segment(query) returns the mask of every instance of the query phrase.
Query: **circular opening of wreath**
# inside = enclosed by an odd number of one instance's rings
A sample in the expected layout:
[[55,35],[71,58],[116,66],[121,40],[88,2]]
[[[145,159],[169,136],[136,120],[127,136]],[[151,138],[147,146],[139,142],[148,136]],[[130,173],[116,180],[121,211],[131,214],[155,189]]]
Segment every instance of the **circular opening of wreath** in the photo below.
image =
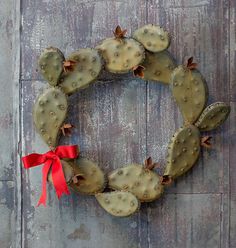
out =
[[[201,146],[211,148],[209,136],[201,137],[200,132],[213,130],[222,124],[227,118],[231,108],[223,102],[216,102],[206,107],[208,96],[207,85],[203,77],[197,69],[192,57],[188,59],[187,64],[177,66],[172,56],[167,50],[170,44],[170,36],[163,28],[150,24],[137,29],[130,38],[126,36],[127,31],[117,26],[113,37],[105,39],[95,48],[85,48],[74,52],[65,59],[63,54],[58,48],[50,47],[44,50],[39,59],[39,66],[42,76],[51,85],[38,98],[35,103],[33,113],[34,123],[37,131],[46,144],[50,147],[50,151],[45,154],[32,154],[22,158],[26,169],[44,162],[43,173],[43,191],[39,203],[46,203],[45,184],[47,180],[53,184],[59,197],[64,193],[69,193],[67,186],[77,192],[87,194],[94,195],[101,206],[109,213],[115,216],[129,216],[138,210],[141,202],[148,202],[158,199],[164,191],[164,187],[180,176],[187,172],[195,163],[199,157]],[[84,158],[78,158],[78,146],[57,146],[60,135],[66,135],[74,126],[64,122],[68,112],[68,96],[79,90],[87,87],[96,80],[103,70],[119,74],[132,71],[134,77],[160,82],[170,86],[171,91],[183,117],[184,122],[182,127],[174,134],[169,144],[168,148],[164,174],[160,175],[153,170],[158,164],[153,162],[151,157],[147,158],[142,166],[134,163],[112,171],[106,176],[96,163]],[[110,189],[110,192],[103,192],[106,187]]]

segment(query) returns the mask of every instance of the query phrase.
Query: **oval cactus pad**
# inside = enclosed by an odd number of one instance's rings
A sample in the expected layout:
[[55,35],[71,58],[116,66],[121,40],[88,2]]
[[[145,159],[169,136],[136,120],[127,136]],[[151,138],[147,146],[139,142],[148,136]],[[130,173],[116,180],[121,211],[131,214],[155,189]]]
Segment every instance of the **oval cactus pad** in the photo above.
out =
[[60,133],[60,129],[66,117],[67,113],[68,104],[66,95],[58,88],[49,88],[42,94],[38,98],[34,106],[33,112],[33,116],[34,122],[36,129],[42,138],[47,144],[49,146],[54,148],[57,144],[58,138]]
[[179,66],[172,72],[172,78],[171,87],[173,95],[179,107],[184,119],[185,123],[193,124],[197,119],[203,110],[207,102],[208,94],[207,86],[204,79],[198,70],[191,70],[183,66]]
[[95,195],[96,198],[99,203],[106,211],[112,215],[121,217],[125,217],[130,215],[136,212],[139,208],[140,203],[139,202],[137,198],[131,193],[130,192],[114,191],[115,192],[103,193],[99,193]]
[[220,126],[227,118],[230,112],[230,106],[222,102],[217,102],[210,105],[204,110],[200,116],[198,121],[194,124],[202,131],[209,131],[214,129]]
[[125,73],[129,71],[136,66],[140,64],[143,60],[145,56],[143,47],[140,43],[135,40],[131,38],[124,38],[120,39],[116,38],[109,38],[104,40],[103,40],[101,44],[96,47],[101,53],[105,61],[105,66],[107,71],[109,71],[113,73]]
[[164,50],[168,48],[170,44],[170,38],[168,32],[167,32],[162,28],[160,26],[156,26],[151,24],[148,24],[136,30],[133,34],[133,38],[140,42],[145,48],[147,50],[151,52],[159,52]]
[[102,192],[106,184],[105,176],[103,172],[96,163],[84,158],[80,158],[71,163],[72,164],[75,175],[82,175],[84,179],[80,181],[78,181],[78,184],[72,183],[70,186],[72,189],[80,193],[92,195],[99,192]]
[[108,175],[108,186],[113,189],[118,190],[123,190],[128,191],[134,194],[142,202],[149,202],[154,200],[160,197],[163,192],[163,187],[161,184],[161,180],[160,176],[156,173],[148,169],[146,169],[141,165],[136,164],[132,164],[115,170]]
[[63,66],[64,56],[62,52],[58,49],[53,47],[49,47],[44,50],[40,56],[38,61],[39,65],[40,71],[45,80],[47,80],[50,85],[55,86],[59,83],[58,82],[60,76],[63,71]]
[[144,66],[144,79],[149,80],[153,80],[168,84],[171,82],[171,75],[176,66],[174,60],[168,51],[164,51],[156,53],[153,53],[146,51],[146,54],[145,59],[142,65]]
[[82,49],[71,54],[67,59],[68,62],[71,63],[71,67],[67,70],[64,71],[60,78],[60,86],[66,94],[71,94],[76,91],[87,87],[97,78],[102,68],[102,61],[100,56],[97,50],[89,48],[85,48],[87,49]]
[[199,156],[200,150],[200,133],[197,127],[193,126],[194,125],[189,125],[189,126],[182,128],[181,128],[176,132],[171,141],[168,147],[168,150],[167,163],[164,175],[170,176],[173,179],[183,174],[189,170],[195,163]]

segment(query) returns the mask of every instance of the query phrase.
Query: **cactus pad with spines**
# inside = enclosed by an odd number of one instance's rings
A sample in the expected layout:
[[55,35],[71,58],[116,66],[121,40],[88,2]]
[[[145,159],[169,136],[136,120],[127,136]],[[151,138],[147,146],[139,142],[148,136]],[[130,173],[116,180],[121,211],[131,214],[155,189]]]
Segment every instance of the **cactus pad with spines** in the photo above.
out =
[[83,89],[87,87],[94,81],[95,81],[99,74],[102,68],[102,60],[97,50],[88,48],[84,49],[82,49],[71,54],[67,59],[68,60],[74,62],[75,64],[73,65],[71,70],[63,72],[60,78],[60,86],[66,94],[71,94],[76,91],[80,89]]
[[48,146],[53,147],[57,146],[57,143],[60,132],[60,129],[66,117],[67,113],[68,104],[66,95],[58,88],[49,88],[42,94],[38,98],[34,106],[33,113],[33,117],[35,126],[42,139],[46,142]]
[[105,175],[104,174],[97,164],[87,159],[83,158],[78,158],[78,159],[71,163],[72,164],[75,175],[80,174],[84,177],[84,180],[83,180],[77,184],[71,183],[70,187],[77,192],[91,195],[95,194],[99,192],[102,192],[105,187],[106,183]]
[[142,65],[145,69],[144,70],[144,79],[147,80],[153,80],[168,84],[171,82],[171,75],[176,66],[176,64],[170,53],[168,51],[164,51],[156,53],[153,53],[146,51],[145,55],[145,59]]
[[112,215],[122,217],[130,216],[138,210],[140,205],[139,201],[134,194],[133,194],[129,192],[117,191],[112,191],[114,192],[103,193],[99,193],[95,195],[96,198],[99,203],[106,211]]
[[170,44],[170,38],[168,32],[167,32],[162,28],[160,26],[156,26],[151,24],[148,24],[136,30],[133,34],[133,38],[140,42],[145,48],[147,50],[151,52],[159,52],[164,50],[168,48]]
[[[65,179],[67,184],[70,184],[74,175],[74,171],[70,163],[66,161],[62,160],[60,160],[64,174]],[[52,182],[52,177],[51,168],[50,171],[48,175],[48,180],[51,184],[53,181]]]
[[131,38],[120,38],[122,39],[114,38],[110,38],[103,40],[101,44],[96,47],[101,53],[105,61],[105,66],[107,71],[109,71],[113,73],[125,73],[129,71],[136,66],[140,64],[143,60],[145,56],[144,49],[142,45],[138,42],[135,40]]
[[39,65],[40,71],[45,80],[47,80],[50,85],[52,86],[56,86],[58,83],[59,78],[61,74],[63,71],[63,66],[64,56],[62,52],[58,49],[53,47],[48,47],[50,48],[46,48],[42,53],[39,58]]
[[173,95],[179,107],[184,119],[185,123],[192,124],[196,121],[203,110],[206,104],[208,97],[208,91],[207,86],[204,79],[198,70],[191,70],[186,67],[182,66],[178,66],[173,72],[172,74],[171,87]]
[[166,168],[164,174],[165,175],[169,176],[174,179],[188,171],[195,163],[197,160],[199,156],[200,150],[200,133],[197,127],[193,126],[194,125],[190,125],[185,127],[181,128],[174,134],[168,147],[167,163]]
[[230,112],[230,106],[222,102],[217,102],[210,105],[204,110],[200,116],[198,121],[194,124],[201,130],[199,131],[209,131],[214,129],[220,126],[227,118]]
[[108,176],[108,186],[113,189],[118,190],[123,190],[128,191],[132,193],[142,202],[149,202],[154,200],[160,197],[163,192],[163,186],[161,185],[161,181],[160,176],[156,173],[150,170],[145,168],[141,165],[135,164],[131,164],[124,167],[115,170],[111,172]]

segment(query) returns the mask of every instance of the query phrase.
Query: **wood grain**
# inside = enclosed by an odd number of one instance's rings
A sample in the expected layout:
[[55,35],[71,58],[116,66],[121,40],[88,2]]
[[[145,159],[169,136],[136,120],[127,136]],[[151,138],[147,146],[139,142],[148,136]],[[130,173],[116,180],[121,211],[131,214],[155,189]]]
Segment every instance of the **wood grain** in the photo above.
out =
[[[152,247],[179,248],[217,248],[234,248],[236,244],[236,221],[235,146],[236,97],[235,88],[235,40],[236,22],[235,18],[236,2],[228,0],[167,0],[129,0],[56,0],[46,1],[26,0],[12,0],[0,2],[0,49],[1,53],[0,64],[3,69],[0,80],[4,90],[0,99],[0,132],[1,136],[0,147],[2,152],[0,156],[0,222],[8,224],[0,227],[0,247],[13,247],[36,248],[40,247],[123,248]],[[129,34],[146,23],[160,24],[172,34],[172,43],[170,49],[179,64],[192,55],[199,64],[199,68],[206,79],[209,87],[209,103],[216,101],[225,101],[231,104],[232,110],[230,118],[221,128],[208,134],[213,135],[213,150],[203,150],[200,159],[191,172],[181,178],[172,186],[167,189],[164,196],[156,202],[142,205],[140,212],[129,218],[120,219],[108,215],[97,203],[94,197],[72,194],[57,201],[53,188],[49,185],[48,204],[47,208],[35,208],[41,191],[41,167],[21,172],[19,156],[34,152],[44,152],[48,149],[36,133],[32,121],[32,109],[35,99],[47,85],[42,79],[37,70],[37,58],[44,48],[51,45],[60,48],[67,56],[73,51],[83,47],[93,47],[102,39],[112,35],[112,31],[117,24],[128,29]],[[133,79],[131,75],[116,76],[105,74],[89,88],[71,96],[68,120],[76,126],[71,138],[62,138],[60,144],[80,144],[81,155],[97,162],[102,169],[106,172],[130,162],[142,163],[147,156],[151,156],[163,166],[157,172],[162,172],[165,161],[166,149],[168,142],[176,129],[181,126],[182,119],[168,87],[160,84]],[[23,21],[19,38],[19,19]],[[19,50],[21,41],[21,61]]]
[[[15,10],[18,9],[14,0],[0,1],[0,63],[1,71],[0,84],[2,88],[1,90],[0,105],[0,151],[1,149],[0,158],[0,237],[0,247],[16,247],[17,245],[18,238],[16,238],[17,234],[18,221],[17,214],[17,201],[15,198],[15,193],[17,190],[15,178],[16,168],[19,164],[16,163],[18,155],[17,154],[17,147],[18,141],[17,136],[14,135],[18,121],[15,117],[15,110],[16,110],[13,99],[19,94],[18,87],[16,87],[17,91],[13,90],[14,86],[19,84],[19,78],[15,77],[16,73],[19,69],[13,70],[20,67],[19,60],[15,60],[17,51],[16,47],[15,38],[18,34],[18,22],[16,21],[20,15],[19,11],[15,16]],[[17,62],[17,67],[15,66]]]

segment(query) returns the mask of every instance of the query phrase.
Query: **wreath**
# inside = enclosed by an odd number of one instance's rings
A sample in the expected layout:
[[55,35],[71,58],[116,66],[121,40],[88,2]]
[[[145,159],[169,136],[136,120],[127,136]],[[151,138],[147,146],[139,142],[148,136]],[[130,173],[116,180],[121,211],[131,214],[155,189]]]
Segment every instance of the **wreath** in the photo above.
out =
[[[45,49],[39,57],[39,68],[43,77],[51,85],[36,100],[33,111],[33,117],[36,130],[44,141],[49,146],[50,150],[44,154],[33,153],[22,158],[24,166],[26,169],[42,164],[42,193],[38,205],[46,203],[47,180],[53,184],[58,198],[65,194],[70,194],[68,187],[79,193],[94,195],[101,206],[109,213],[115,216],[129,216],[138,210],[141,202],[149,202],[158,199],[164,191],[164,187],[171,184],[175,179],[190,170],[199,157],[201,147],[211,148],[210,136],[201,137],[200,132],[213,130],[222,124],[227,118],[230,112],[230,107],[222,102],[216,102],[206,107],[208,96],[207,85],[202,75],[197,69],[197,64],[193,62],[193,57],[189,58],[186,64],[177,66],[172,56],[167,50],[170,44],[170,36],[163,28],[150,24],[137,29],[131,37],[126,37],[127,30],[122,30],[118,25],[113,33],[114,37],[103,40],[96,48],[85,48],[74,52],[65,59],[63,54],[59,49],[52,47]],[[57,146],[60,135],[66,135],[70,133],[73,125],[64,122],[68,112],[68,96],[79,90],[86,88],[99,77],[102,70],[120,74],[132,71],[134,77],[161,82],[170,86],[171,91],[183,117],[183,126],[176,131],[169,144],[164,174],[160,175],[153,170],[159,164],[153,162],[151,157],[147,158],[143,165],[133,163],[112,171],[106,176],[97,164],[85,158],[79,158],[79,149],[77,145]]]

